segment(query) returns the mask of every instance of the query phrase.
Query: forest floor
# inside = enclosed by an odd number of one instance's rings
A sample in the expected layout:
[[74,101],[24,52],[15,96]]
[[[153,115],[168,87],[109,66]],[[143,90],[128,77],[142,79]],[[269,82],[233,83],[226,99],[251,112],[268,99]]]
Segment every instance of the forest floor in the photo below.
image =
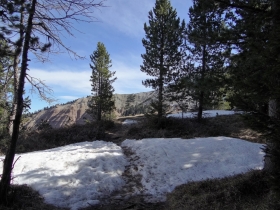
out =
[[[128,167],[122,175],[127,179],[129,184],[123,189],[115,193],[100,205],[86,208],[84,210],[94,209],[103,210],[119,210],[162,209],[160,210],[169,209],[276,209],[271,203],[271,199],[270,188],[267,181],[268,175],[261,171],[252,171],[248,173],[221,179],[215,179],[197,182],[193,182],[176,187],[174,191],[167,196],[166,202],[156,203],[146,203],[142,195],[128,196],[126,199],[126,194],[131,192],[133,186],[137,185],[141,185],[139,177],[132,176]],[[199,123],[194,119],[179,119],[171,118],[166,120],[164,129],[157,129],[153,124],[152,120],[148,120],[142,117],[127,117],[140,122],[126,125],[121,124],[128,118],[122,118],[118,120],[113,124],[109,123],[103,126],[101,135],[103,140],[112,142],[119,145],[126,139],[161,138],[186,138],[224,136],[238,138],[252,142],[261,143],[266,143],[261,134],[253,130],[242,121],[242,117],[238,115],[230,115],[228,116],[218,116],[214,118],[208,118]],[[24,132],[21,137],[18,144],[18,152],[22,153],[53,148],[87,140],[95,140],[97,130],[93,129],[92,125],[88,124],[81,126],[74,126],[57,129],[52,129],[48,128],[37,131]],[[44,203],[44,199],[35,191],[26,185],[16,186],[12,186],[10,206],[0,206],[2,210],[21,209],[26,209],[33,210],[42,209],[46,210],[57,209],[63,209]],[[124,154],[129,158],[132,152],[124,149]]]

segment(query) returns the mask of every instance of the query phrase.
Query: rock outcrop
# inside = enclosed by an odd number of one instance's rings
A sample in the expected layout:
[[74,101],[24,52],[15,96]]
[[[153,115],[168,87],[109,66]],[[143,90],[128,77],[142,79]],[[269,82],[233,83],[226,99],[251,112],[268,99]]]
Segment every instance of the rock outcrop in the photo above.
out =
[[[39,125],[43,122],[47,122],[54,128],[58,128],[69,125],[78,124],[84,124],[88,121],[92,120],[91,116],[85,111],[88,109],[88,101],[91,97],[84,97],[62,105],[58,104],[49,108],[45,108],[35,114],[31,115],[29,120],[24,126],[28,128],[33,128]],[[149,92],[144,92],[132,94],[114,94],[116,111],[115,110],[115,115],[118,117],[122,115],[126,110],[126,105],[129,97],[133,95],[134,100],[128,104],[133,108],[134,114],[137,114],[137,110],[141,109],[145,111],[152,101],[156,99],[157,95],[155,91],[151,91]],[[176,102],[169,102],[170,112],[172,113],[180,111],[180,107],[178,106]],[[191,105],[194,106],[194,104]]]
[[[25,125],[25,127],[30,128],[37,126],[42,122],[48,122],[53,128],[57,128],[69,125],[76,124],[84,124],[88,120],[92,120],[91,116],[85,111],[88,109],[88,103],[89,97],[83,97],[85,98],[80,98],[76,100],[71,103],[69,103],[62,105],[57,104],[51,108],[46,108],[31,116],[29,121]],[[145,92],[133,94],[135,96],[135,100],[130,105],[150,105],[151,100],[155,98],[155,93],[152,91],[148,92]],[[127,97],[132,94],[114,94],[116,110],[120,111],[115,113],[118,117],[124,108],[127,100]]]

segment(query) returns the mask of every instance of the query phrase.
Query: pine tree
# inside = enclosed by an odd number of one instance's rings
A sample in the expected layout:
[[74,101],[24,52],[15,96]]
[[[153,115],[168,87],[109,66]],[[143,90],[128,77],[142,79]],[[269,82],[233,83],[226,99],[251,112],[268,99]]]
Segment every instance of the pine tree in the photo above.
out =
[[115,108],[113,97],[114,87],[113,89],[112,83],[118,78],[114,77],[115,73],[110,71],[109,69],[112,65],[111,64],[110,56],[107,51],[103,43],[98,42],[97,48],[90,57],[92,64],[89,65],[92,70],[92,75],[90,81],[92,82],[91,86],[92,86],[92,96],[89,102],[89,111],[92,115],[97,121],[101,121],[112,112]]
[[8,45],[5,41],[0,41],[0,50],[2,54],[2,56],[0,56],[0,134],[1,142],[2,144],[6,144],[7,138],[3,137],[8,134],[7,129],[9,114],[11,107],[12,100],[13,94],[13,73],[11,68],[13,61],[11,54],[11,51]]
[[186,41],[187,45],[186,46],[188,57],[186,62],[190,63],[193,65],[188,64],[185,70],[185,85],[189,88],[189,93],[193,100],[198,101],[199,105],[198,110],[198,121],[202,118],[203,109],[207,106],[211,106],[218,103],[223,93],[221,91],[223,86],[222,82],[225,74],[225,62],[229,55],[230,51],[216,39],[221,35],[224,26],[222,20],[222,11],[217,5],[210,1],[202,0],[193,0],[193,5],[189,10],[189,15],[190,21],[187,26],[186,35],[187,39]]
[[[229,71],[230,84],[229,86],[231,93],[230,102],[235,106],[245,111],[248,111],[247,119],[255,129],[261,130],[264,134],[267,143],[265,149],[266,154],[265,169],[271,172],[270,177],[274,192],[278,197],[277,202],[279,202],[280,196],[280,143],[279,139],[280,131],[280,111],[279,107],[280,101],[280,64],[279,60],[280,46],[280,21],[279,16],[280,8],[280,4],[279,0],[261,0],[243,1],[233,0],[229,2],[220,1],[216,0],[225,11],[225,22],[229,28],[224,40],[227,44],[232,45],[236,49],[230,60]],[[279,209],[279,206],[272,208]]]
[[169,0],[156,0],[155,7],[149,13],[149,25],[145,23],[144,28],[147,37],[142,40],[143,45],[146,49],[146,53],[141,55],[143,59],[143,65],[141,65],[141,71],[146,73],[146,74],[155,78],[151,79],[148,79],[142,82],[146,87],[151,87],[158,91],[158,96],[157,101],[153,103],[153,107],[156,109],[158,118],[160,124],[161,119],[164,115],[164,87],[172,81],[172,73],[177,69],[181,62],[183,53],[180,48],[183,43],[183,31],[185,27],[184,20],[181,24],[179,17],[178,19],[176,10],[172,8]]
[[124,115],[127,116],[131,114],[130,111],[132,107],[131,104],[134,103],[136,95],[134,94],[129,94],[127,97],[127,99],[125,105],[125,111]]

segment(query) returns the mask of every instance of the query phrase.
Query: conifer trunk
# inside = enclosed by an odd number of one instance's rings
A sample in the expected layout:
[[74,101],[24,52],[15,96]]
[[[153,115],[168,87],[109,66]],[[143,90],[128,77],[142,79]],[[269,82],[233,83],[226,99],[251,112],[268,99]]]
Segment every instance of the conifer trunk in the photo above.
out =
[[[162,34],[160,42],[161,42],[160,56],[159,79],[159,86],[158,101],[158,105],[157,109],[158,113],[158,122],[160,128],[161,126],[161,122],[163,114],[163,84],[164,64],[164,57],[163,59],[164,53],[164,34]],[[160,29],[163,31],[163,28]]]
[[100,98],[102,94],[102,74],[103,73],[99,72],[99,76],[98,80],[99,78],[99,83],[98,96],[99,98],[97,108],[97,120],[98,122],[101,121],[101,98]]
[[201,91],[199,96],[199,100],[198,115],[198,121],[201,121],[202,117],[203,109],[203,105],[204,99],[203,101],[204,97],[204,93],[205,92]]
[[0,203],[7,203],[7,197],[10,186],[12,170],[13,168],[13,164],[16,148],[17,141],[19,134],[19,129],[23,108],[23,103],[24,83],[25,77],[28,64],[28,55],[29,47],[31,36],[32,28],[33,24],[32,23],[36,5],[36,0],[32,0],[32,4],[29,13],[25,37],[23,48],[22,57],[21,70],[19,80],[19,85],[17,91],[17,100],[18,104],[17,105],[15,118],[13,122],[13,127],[11,141],[10,145],[5,157],[3,168],[3,172],[0,184]]
[[10,115],[10,116],[7,127],[9,133],[11,137],[13,132],[13,127],[16,114],[16,112],[18,104],[18,97],[19,77],[19,67],[20,57],[22,52],[24,37],[24,27],[23,29],[24,23],[23,24],[24,18],[24,14],[23,10],[24,6],[24,0],[22,0],[21,3],[21,12],[20,23],[19,36],[20,34],[19,40],[16,47],[15,52],[13,64],[13,70],[14,84],[13,82],[14,92],[12,108]]
[[[201,121],[202,117],[204,102],[204,91],[202,91],[204,90],[200,91],[199,100],[198,117],[198,121]],[[205,76],[206,68],[206,47],[207,46],[203,45],[203,52],[202,61],[202,65],[201,80],[203,81]]]
[[163,80],[162,82],[163,78],[163,73],[161,69],[160,73],[159,82],[159,86],[158,101],[158,115],[159,123],[160,123],[163,113],[162,107],[163,105]]
[[[279,35],[280,31],[280,21],[279,17],[280,9],[280,1],[278,0],[274,0],[272,5],[273,17],[273,31],[270,39],[275,41],[271,44],[271,52],[276,55],[280,52],[280,39]],[[275,170],[277,175],[278,176],[273,179],[279,179],[279,167],[279,158],[276,162],[275,160],[278,158],[275,158],[276,157],[280,157],[279,150],[279,140],[277,135],[276,139],[272,140],[266,144],[266,149],[269,151],[273,150],[274,151],[274,159],[267,155],[265,156],[264,163],[264,170],[267,171],[271,172]],[[278,107],[279,105],[279,100],[273,98],[269,100],[268,109],[268,114],[271,119],[275,122],[279,130],[279,119],[280,119]],[[279,72],[278,68],[276,71]]]

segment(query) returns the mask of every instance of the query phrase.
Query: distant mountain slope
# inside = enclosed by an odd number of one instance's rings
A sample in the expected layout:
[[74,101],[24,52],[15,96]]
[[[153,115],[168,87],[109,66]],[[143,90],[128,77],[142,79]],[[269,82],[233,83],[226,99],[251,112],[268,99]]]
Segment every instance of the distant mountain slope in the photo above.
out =
[[130,103],[130,105],[135,106],[145,106],[150,104],[152,100],[154,100],[156,97],[156,93],[155,91],[152,91],[148,92],[144,92],[132,94],[114,94],[115,100],[115,104],[117,112],[120,114],[124,112],[126,103],[129,96],[134,95],[135,95],[134,101]]
[[[85,124],[86,120],[92,120],[91,116],[85,111],[88,109],[88,101],[90,97],[80,98],[76,100],[69,102],[65,104],[58,104],[49,108],[45,108],[42,110],[31,115],[29,120],[24,126],[28,128],[32,128],[38,125],[43,121],[47,121],[53,128],[57,128],[69,125],[76,124]],[[115,101],[116,111],[115,113],[117,117],[121,116],[125,113],[135,115],[133,114],[145,113],[148,109],[151,101],[156,99],[157,95],[155,91],[148,92],[144,92],[132,94],[114,94]],[[180,109],[176,102],[168,102],[170,109],[169,111],[173,113],[180,111]],[[133,95],[135,96],[133,101],[129,103],[130,107],[127,110],[126,105],[128,98]],[[194,104],[190,104],[190,110],[196,105]]]
[[[88,108],[88,103],[89,97],[83,97],[85,98],[80,98],[76,100],[71,103],[67,103],[63,105],[56,105],[50,108],[46,108],[31,116],[29,121],[25,125],[28,129],[40,124],[43,121],[47,121],[53,128],[57,128],[62,127],[67,125],[78,124],[84,124],[86,120],[91,120],[91,116],[85,112]],[[130,105],[149,105],[152,99],[154,99],[156,95],[154,91],[144,92],[134,94],[136,99]],[[115,104],[117,112],[116,111],[117,116],[120,116],[124,109],[128,96],[133,94],[115,94]]]
[[51,108],[45,109],[40,111],[36,114],[32,115],[30,120],[29,120],[25,126],[29,128],[33,127],[41,123],[41,121],[46,120],[53,128],[57,128],[68,125],[75,124],[84,124],[86,119],[91,119],[91,118],[86,112],[87,108],[88,98],[81,98],[70,104],[61,105],[57,105]]

